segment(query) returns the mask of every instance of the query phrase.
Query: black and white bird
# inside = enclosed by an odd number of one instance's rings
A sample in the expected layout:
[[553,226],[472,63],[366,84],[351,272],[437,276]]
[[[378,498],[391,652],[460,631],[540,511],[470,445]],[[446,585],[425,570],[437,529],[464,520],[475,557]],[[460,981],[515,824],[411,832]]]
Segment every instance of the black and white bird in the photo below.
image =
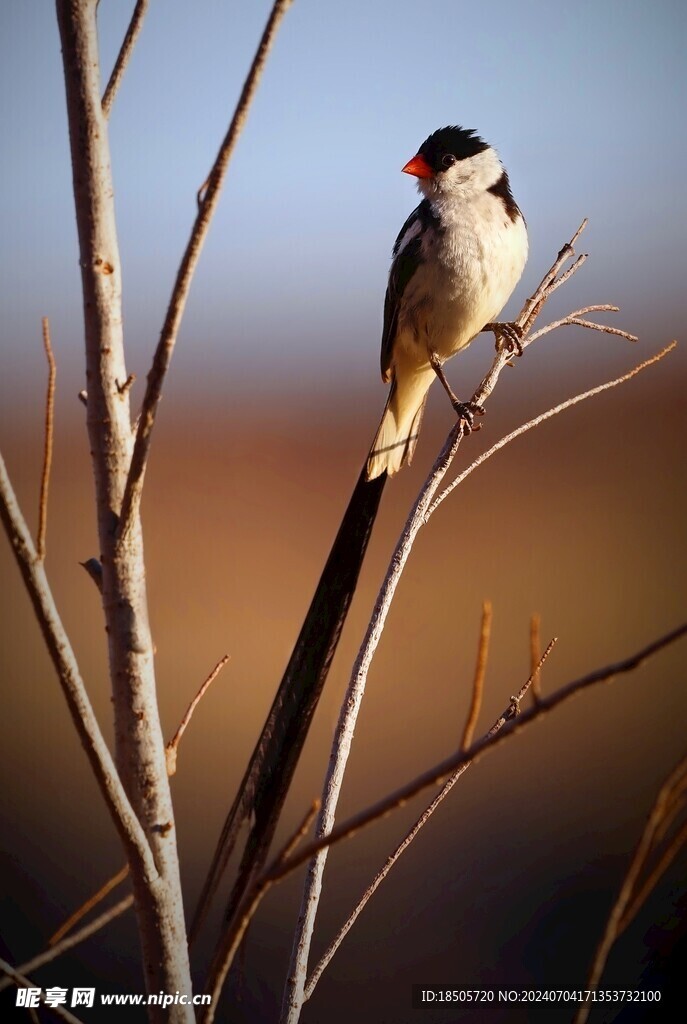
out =
[[469,431],[475,410],[457,401],[443,375],[442,364],[472,341],[482,330],[490,330],[512,347],[519,345],[513,326],[494,322],[519,281],[527,259],[528,243],[525,221],[511,193],[509,178],[495,150],[470,129],[452,125],[433,132],[402,170],[416,177],[423,200],[406,221],[396,241],[385,300],[381,355],[382,380],[391,383],[387,404],[367,461],[367,480],[396,472],[414,453],[428,391],[438,375]]
[[407,220],[395,244],[385,304],[381,362],[383,379],[391,384],[387,405],[375,441],[358,479],[264,727],[220,835],[191,929],[192,936],[198,932],[242,829],[251,822],[227,916],[235,914],[248,887],[263,869],[288,790],[347,617],[387,477],[412,457],[428,390],[436,375],[440,377],[468,430],[474,410],[456,400],[443,376],[442,364],[486,328],[494,331],[517,349],[518,337],[512,325],[493,323],[521,276],[527,254],[527,231],[497,154],[472,131],[450,126],[432,134],[402,170],[417,177],[424,199]]

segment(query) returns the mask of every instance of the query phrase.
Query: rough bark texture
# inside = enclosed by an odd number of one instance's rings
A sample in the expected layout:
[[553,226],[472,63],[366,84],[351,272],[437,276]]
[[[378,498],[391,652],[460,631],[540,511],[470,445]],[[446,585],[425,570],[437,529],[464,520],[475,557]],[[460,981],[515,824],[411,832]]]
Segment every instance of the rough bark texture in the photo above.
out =
[[[120,537],[117,529],[133,444],[127,388],[120,390],[127,377],[124,359],[121,308],[121,269],[117,243],[107,125],[101,106],[96,21],[96,0],[57,0],[57,14],[62,44],[84,304],[87,384],[87,421],[95,479],[99,538],[103,573],[103,604],[109,643],[109,658],[114,702],[117,763],[127,794],[148,838],[159,875],[152,883],[131,864],[148,993],[191,993],[191,986],[173,814],[156,698],[152,643],[149,629],[141,526],[138,514],[131,518],[130,528]],[[166,1009],[150,1007],[151,1021],[189,1022],[195,1019],[191,1007],[173,1006]]]

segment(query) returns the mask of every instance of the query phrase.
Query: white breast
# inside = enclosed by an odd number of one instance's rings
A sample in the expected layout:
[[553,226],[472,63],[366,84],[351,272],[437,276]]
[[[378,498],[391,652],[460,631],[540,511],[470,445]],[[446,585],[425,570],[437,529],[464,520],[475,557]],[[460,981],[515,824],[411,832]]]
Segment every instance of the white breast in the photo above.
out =
[[405,356],[425,364],[429,348],[442,359],[447,359],[464,347],[481,331],[485,324],[496,319],[512,293],[524,269],[528,247],[526,227],[520,215],[512,222],[500,198],[487,191],[467,202],[447,203],[441,214],[444,231],[428,234],[423,263],[409,283],[404,294],[397,341],[402,346]]

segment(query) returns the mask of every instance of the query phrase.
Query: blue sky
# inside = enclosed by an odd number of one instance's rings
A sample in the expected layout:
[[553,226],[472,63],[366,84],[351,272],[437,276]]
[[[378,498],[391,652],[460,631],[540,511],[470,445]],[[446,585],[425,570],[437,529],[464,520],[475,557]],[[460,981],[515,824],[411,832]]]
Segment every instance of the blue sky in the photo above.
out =
[[[193,289],[174,372],[187,388],[249,389],[255,374],[275,387],[316,377],[325,387],[340,386],[343,371],[354,388],[377,375],[381,311],[391,244],[417,199],[412,181],[399,170],[429,132],[449,122],[475,128],[499,149],[530,227],[531,259],[516,297],[523,298],[583,216],[591,218],[584,246],[593,253],[593,269],[569,301],[619,301],[624,326],[662,338],[678,329],[684,280],[685,168],[685,7],[682,3],[621,0],[555,5],[539,1],[478,5],[446,0],[350,0],[342,4],[297,0],[286,16],[234,161]],[[154,0],[112,115],[110,133],[124,280],[126,337],[131,367],[143,375],[161,323],[177,263],[194,214],[195,193],[212,163],[269,9],[267,2]],[[41,371],[40,316],[49,313],[61,367],[77,381],[82,373],[78,267],[58,34],[53,5],[8,0],[0,9],[2,309],[0,403],[23,393]],[[134,3],[101,0],[100,14],[103,78],[108,74]]]

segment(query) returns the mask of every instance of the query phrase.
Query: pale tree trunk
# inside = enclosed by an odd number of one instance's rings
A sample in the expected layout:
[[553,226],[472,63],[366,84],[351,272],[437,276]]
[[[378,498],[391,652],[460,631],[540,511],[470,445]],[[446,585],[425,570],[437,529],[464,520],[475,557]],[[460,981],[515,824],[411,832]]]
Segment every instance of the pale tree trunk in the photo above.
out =
[[[147,992],[192,994],[173,813],[156,698],[153,651],[148,619],[141,523],[136,509],[123,536],[119,535],[118,524],[133,444],[124,356],[121,307],[121,268],[117,243],[107,124],[102,112],[96,22],[97,0],[57,0],[57,14],[62,44],[84,304],[87,382],[87,421],[95,479],[104,612],[109,643],[109,659],[114,701],[117,764],[127,793],[147,837],[157,869],[157,877],[146,876],[137,862],[131,864]],[[196,1019],[190,1006],[150,1007],[151,1021],[188,1022]]]

